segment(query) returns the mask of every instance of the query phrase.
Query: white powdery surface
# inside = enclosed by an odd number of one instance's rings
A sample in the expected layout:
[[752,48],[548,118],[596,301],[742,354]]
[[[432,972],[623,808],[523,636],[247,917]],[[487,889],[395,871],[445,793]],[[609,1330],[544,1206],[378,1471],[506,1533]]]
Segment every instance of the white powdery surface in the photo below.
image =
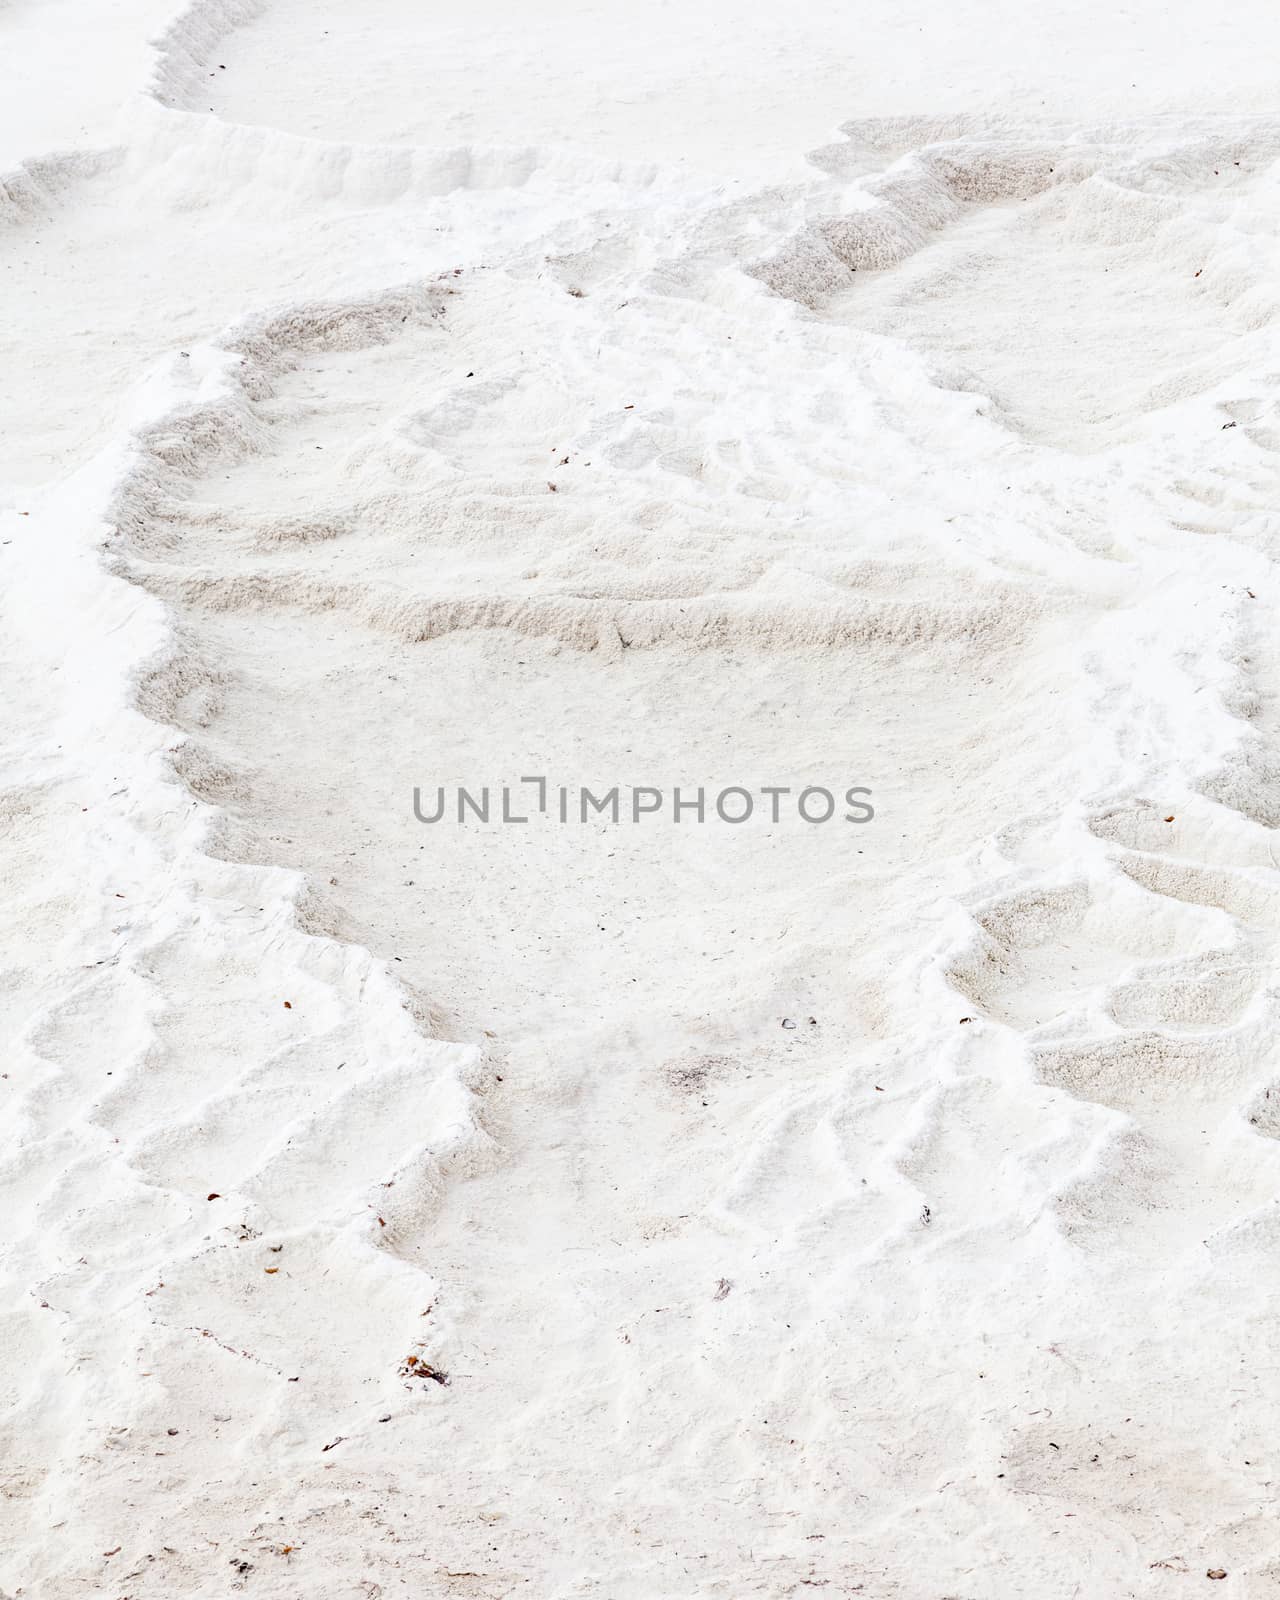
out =
[[[14,0],[0,8],[0,262],[8,383],[0,387],[0,659],[4,662],[0,988],[0,1594],[7,1600],[572,1596],[625,1600],[861,1595],[873,1600],[1074,1600],[1277,1592],[1280,1389],[1268,1351],[1280,1274],[1277,960],[1280,147],[1270,7],[789,7],[756,19],[724,5],[318,3]],[[874,823],[610,821],[424,825],[411,794],[514,783],[528,773],[573,787],[871,786]]]

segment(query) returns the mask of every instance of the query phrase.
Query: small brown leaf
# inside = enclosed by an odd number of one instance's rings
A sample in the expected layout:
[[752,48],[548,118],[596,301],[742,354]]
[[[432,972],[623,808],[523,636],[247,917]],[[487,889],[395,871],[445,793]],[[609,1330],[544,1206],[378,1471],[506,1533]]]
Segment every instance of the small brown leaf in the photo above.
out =
[[1227,1575],[1226,1569],[1216,1568],[1207,1570],[1206,1575],[1209,1579],[1218,1580],[1225,1579]]
[[219,1192],[210,1192],[207,1196],[207,1200],[212,1201],[221,1197]]
[[269,1267],[264,1269],[264,1272],[268,1275],[274,1275],[278,1273],[280,1269],[277,1267]]
[[286,1000],[282,1003],[285,1009],[292,1009],[291,1002]]
[[447,1373],[433,1366],[416,1355],[409,1355],[405,1360],[400,1370],[402,1376],[430,1378],[442,1386],[448,1386],[450,1381]]

